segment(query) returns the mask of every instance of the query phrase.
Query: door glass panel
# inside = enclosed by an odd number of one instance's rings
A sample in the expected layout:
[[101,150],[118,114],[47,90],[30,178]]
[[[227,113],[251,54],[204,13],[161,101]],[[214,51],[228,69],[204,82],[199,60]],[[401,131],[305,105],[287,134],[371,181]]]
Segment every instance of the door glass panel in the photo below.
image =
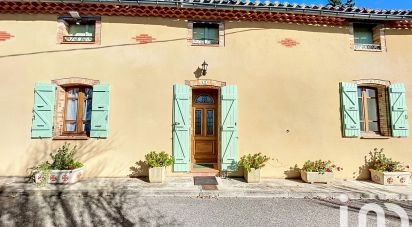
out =
[[195,134],[197,135],[201,135],[202,129],[202,110],[196,110],[195,113]]
[[212,97],[209,95],[200,95],[196,98],[195,103],[198,104],[213,104],[213,102],[214,102]]
[[213,135],[214,133],[214,110],[207,110],[207,135]]

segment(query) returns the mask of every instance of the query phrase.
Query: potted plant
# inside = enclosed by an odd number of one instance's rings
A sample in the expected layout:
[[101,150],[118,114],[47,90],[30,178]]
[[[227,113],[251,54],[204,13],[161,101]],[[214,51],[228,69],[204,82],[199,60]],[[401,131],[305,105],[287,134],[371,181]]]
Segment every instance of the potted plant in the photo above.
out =
[[304,182],[313,183],[329,183],[334,180],[334,172],[335,168],[338,172],[339,171],[344,169],[340,167],[338,167],[329,160],[328,161],[318,160],[315,161],[307,160],[304,164],[301,170],[301,177]]
[[374,152],[370,152],[370,157],[368,161],[369,169],[371,176],[372,181],[384,185],[408,185],[410,180],[411,173],[405,170],[410,168],[408,165],[404,165],[398,161],[393,161],[392,159],[385,156],[383,148],[379,150],[375,147]]
[[261,178],[260,176],[261,168],[264,167],[266,162],[270,159],[268,156],[264,155],[261,153],[257,153],[255,154],[250,154],[242,156],[239,162],[239,166],[242,166],[244,169],[244,177],[247,183],[259,183]]
[[146,164],[149,166],[149,182],[152,183],[163,183],[165,179],[166,175],[166,167],[172,165],[174,160],[171,156],[163,151],[159,152],[153,151],[145,155]]
[[84,170],[82,163],[74,160],[74,156],[76,153],[77,146],[71,147],[70,148],[70,144],[65,144],[61,147],[55,152],[50,153],[51,162],[47,161],[41,163],[31,169],[30,178],[39,186],[43,186],[47,183],[56,184],[63,184],[74,183],[80,180],[83,174]]

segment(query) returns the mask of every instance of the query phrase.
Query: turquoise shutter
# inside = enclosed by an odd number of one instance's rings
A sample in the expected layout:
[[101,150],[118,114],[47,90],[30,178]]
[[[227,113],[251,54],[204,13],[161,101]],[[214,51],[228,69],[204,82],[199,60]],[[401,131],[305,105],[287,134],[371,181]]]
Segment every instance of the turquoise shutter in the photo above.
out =
[[357,84],[341,82],[340,85],[341,104],[341,108],[342,128],[344,137],[360,137],[360,123],[359,108],[357,90]]
[[403,84],[393,84],[389,86],[389,94],[390,110],[391,122],[392,136],[397,137],[408,137],[408,120],[406,100],[405,95],[405,88]]
[[189,150],[190,138],[190,87],[185,85],[178,85],[173,86],[173,100],[172,133],[172,145],[174,161],[173,167],[173,171],[178,172],[189,172],[190,152]]
[[52,137],[53,125],[53,119],[55,98],[55,94],[56,86],[53,84],[36,83],[34,93],[34,104],[32,120],[31,138],[45,138]]
[[226,86],[221,88],[221,171],[237,171],[237,156],[238,158],[237,149],[237,143],[238,139],[237,130],[237,86]]
[[108,123],[109,101],[109,97],[110,85],[106,84],[99,84],[93,86],[92,106],[91,123],[90,137],[95,138],[107,138],[108,134]]

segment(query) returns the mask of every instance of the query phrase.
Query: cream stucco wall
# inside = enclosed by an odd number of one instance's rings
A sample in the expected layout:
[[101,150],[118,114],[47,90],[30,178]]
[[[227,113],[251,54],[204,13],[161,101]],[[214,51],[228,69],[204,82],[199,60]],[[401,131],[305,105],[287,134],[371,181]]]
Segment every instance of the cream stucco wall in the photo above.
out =
[[[225,47],[194,47],[187,44],[187,21],[174,19],[119,17],[102,17],[101,45],[56,45],[57,15],[0,15],[0,29],[15,36],[11,39],[0,43],[1,88],[0,93],[1,156],[0,175],[10,176],[27,174],[27,168],[46,158],[49,152],[65,142],[30,138],[34,83],[69,77],[83,77],[111,84],[109,128],[109,138],[69,142],[79,145],[79,158],[85,162],[88,176],[127,176],[135,162],[143,159],[145,153],[152,150],[165,150],[171,153],[171,131],[172,85],[195,78],[193,72],[205,60],[210,64],[206,78],[224,81],[238,86],[238,110],[239,156],[247,153],[262,152],[274,158],[262,172],[265,177],[285,177],[284,171],[297,164],[301,166],[306,159],[331,159],[345,169],[336,176],[349,179],[359,177],[359,167],[364,164],[364,156],[375,147],[382,148],[393,158],[412,164],[412,138],[368,139],[342,138],[340,127],[339,96],[338,82],[372,78],[404,83],[407,89],[407,101],[411,112],[412,104],[412,30],[386,30],[387,52],[354,52],[350,47],[349,27],[333,27],[272,23],[262,23],[225,21]],[[157,39],[153,44],[137,45],[132,37],[140,34],[148,34]],[[297,47],[287,48],[277,42],[285,38],[292,38],[300,43]]]

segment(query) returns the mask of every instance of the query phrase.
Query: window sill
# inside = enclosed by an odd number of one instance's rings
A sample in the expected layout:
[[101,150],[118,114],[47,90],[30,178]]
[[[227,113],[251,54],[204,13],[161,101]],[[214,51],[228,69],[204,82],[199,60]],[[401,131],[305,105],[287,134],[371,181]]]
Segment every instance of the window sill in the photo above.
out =
[[371,52],[382,52],[382,49],[359,49],[355,48],[354,50],[356,51]]
[[67,135],[60,135],[62,136],[57,136],[53,137],[53,140],[88,140],[89,138],[88,136],[84,135],[75,135],[71,136]]
[[383,136],[378,134],[370,133],[361,133],[361,134],[360,138],[363,139],[388,139],[391,137]]
[[96,42],[62,42],[59,44],[96,44]]
[[218,44],[193,44],[192,42],[191,46],[199,46],[214,47],[220,47],[220,45]]

